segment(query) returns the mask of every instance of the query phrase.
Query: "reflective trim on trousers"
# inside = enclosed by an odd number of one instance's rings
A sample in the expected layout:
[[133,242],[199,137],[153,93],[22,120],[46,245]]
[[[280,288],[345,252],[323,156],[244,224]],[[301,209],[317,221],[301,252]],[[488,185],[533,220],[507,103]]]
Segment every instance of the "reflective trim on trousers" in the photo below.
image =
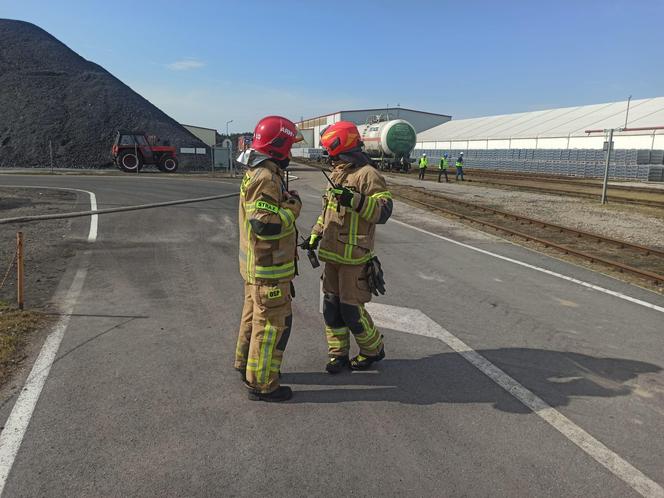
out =
[[247,363],[247,370],[256,373],[256,380],[258,384],[264,384],[268,383],[270,371],[272,367],[272,354],[274,349],[277,332],[268,320],[266,324],[263,337],[263,343],[260,350],[258,359],[250,359]]
[[360,316],[360,321],[365,332],[354,337],[361,349],[368,350],[373,350],[377,349],[381,342],[382,338],[375,327],[371,324],[364,308],[364,306],[359,306]]
[[360,258],[353,258],[339,255],[333,252],[323,249],[319,249],[319,256],[321,260],[334,263],[356,265],[363,264],[369,261],[374,257],[374,253],[371,251]]

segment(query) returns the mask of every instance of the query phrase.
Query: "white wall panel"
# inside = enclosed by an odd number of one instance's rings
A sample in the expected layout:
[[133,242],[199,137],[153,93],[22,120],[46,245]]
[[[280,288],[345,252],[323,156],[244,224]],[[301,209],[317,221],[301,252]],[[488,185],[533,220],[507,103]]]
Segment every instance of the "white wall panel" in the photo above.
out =
[[604,136],[594,137],[590,137],[585,136],[581,137],[570,137],[569,149],[602,149],[604,142]]
[[664,134],[660,135],[656,135],[654,139],[654,146],[653,148],[657,150],[664,150]]
[[468,146],[466,147],[470,150],[479,150],[477,149],[483,150],[487,149],[487,140],[470,140],[472,141],[468,141]]
[[490,139],[489,142],[488,148],[491,149],[510,149],[510,140],[508,139]]
[[544,138],[540,137],[538,140],[538,149],[566,149],[568,142],[568,137],[556,138]]
[[614,136],[614,147],[617,149],[650,149],[652,144],[652,135],[639,135],[635,136],[633,135],[631,136]]
[[537,148],[537,138],[516,138],[511,140],[511,149],[533,149]]

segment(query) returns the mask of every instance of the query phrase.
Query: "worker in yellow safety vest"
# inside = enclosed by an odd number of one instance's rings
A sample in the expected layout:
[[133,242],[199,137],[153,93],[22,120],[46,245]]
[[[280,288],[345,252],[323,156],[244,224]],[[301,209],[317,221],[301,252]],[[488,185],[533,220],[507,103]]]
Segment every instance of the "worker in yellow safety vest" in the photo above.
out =
[[419,161],[419,177],[418,175],[419,180],[423,180],[425,175],[426,169],[428,165],[428,161],[427,157],[425,153],[423,153]]
[[464,174],[463,170],[464,160],[464,153],[460,151],[460,155],[459,155],[455,164],[456,169],[456,173],[455,180],[459,181],[459,176],[461,179],[461,181],[464,181]]
[[449,165],[448,155],[446,152],[440,160],[438,175],[438,183],[442,182],[441,181],[441,176],[444,175],[446,180],[444,181],[449,182],[447,169],[448,171]]

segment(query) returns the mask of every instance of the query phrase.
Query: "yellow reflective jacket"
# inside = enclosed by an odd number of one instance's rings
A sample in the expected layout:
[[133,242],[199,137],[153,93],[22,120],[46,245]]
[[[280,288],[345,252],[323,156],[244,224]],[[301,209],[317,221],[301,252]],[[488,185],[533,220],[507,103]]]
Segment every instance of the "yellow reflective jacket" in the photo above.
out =
[[385,224],[392,212],[392,197],[386,186],[385,180],[374,167],[367,165],[357,167],[352,164],[341,164],[336,166],[330,175],[332,182],[346,187],[354,191],[351,208],[338,205],[336,197],[328,190],[323,198],[323,210],[312,230],[312,234],[320,236],[319,256],[322,261],[355,265],[365,263],[373,257],[376,224]]
[[281,169],[272,161],[264,160],[246,172],[241,185],[239,212],[240,251],[239,256],[240,272],[245,281],[252,284],[291,281],[295,274],[296,246],[296,232],[295,221],[300,214],[301,204],[299,200],[288,195],[283,181]]

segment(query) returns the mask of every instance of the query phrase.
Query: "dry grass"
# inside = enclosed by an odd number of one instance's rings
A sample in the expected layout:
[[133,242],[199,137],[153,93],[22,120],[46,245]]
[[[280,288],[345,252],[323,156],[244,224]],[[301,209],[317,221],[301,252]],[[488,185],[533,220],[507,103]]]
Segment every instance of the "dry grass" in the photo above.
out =
[[12,307],[6,303],[0,301],[0,385],[4,384],[9,378],[14,369],[25,359],[24,349],[32,333],[45,325],[49,319],[39,312],[33,311],[21,311]]

